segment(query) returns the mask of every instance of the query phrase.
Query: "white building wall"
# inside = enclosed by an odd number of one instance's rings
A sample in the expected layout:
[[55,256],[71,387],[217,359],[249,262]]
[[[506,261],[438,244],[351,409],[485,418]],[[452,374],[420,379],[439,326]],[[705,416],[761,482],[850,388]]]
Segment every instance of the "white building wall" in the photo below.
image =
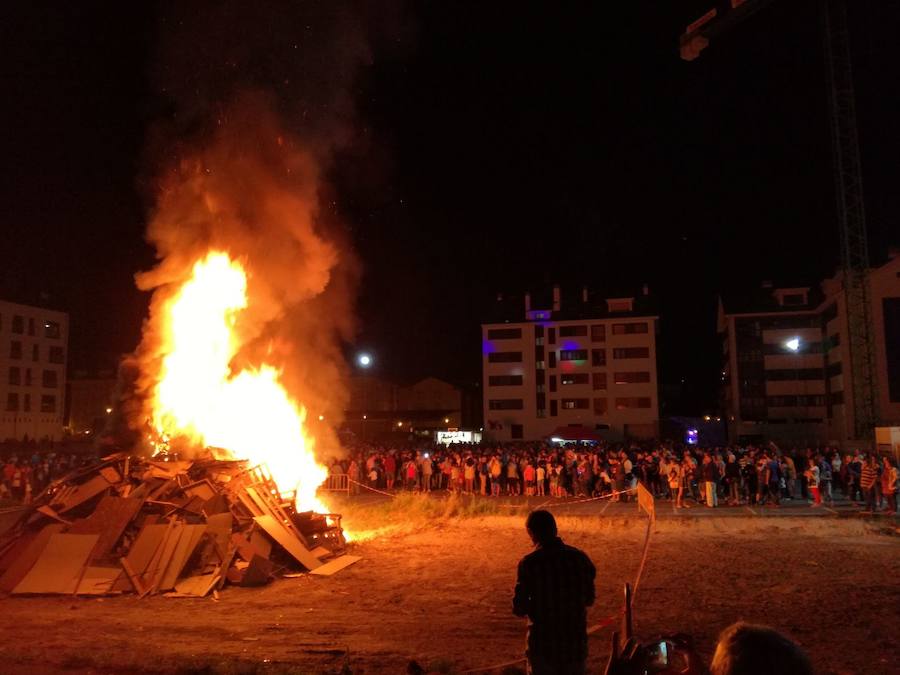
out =
[[66,371],[69,326],[68,315],[62,312],[8,302],[0,301],[0,439],[21,439],[25,437],[40,440],[46,438],[58,441],[62,436],[65,405]]

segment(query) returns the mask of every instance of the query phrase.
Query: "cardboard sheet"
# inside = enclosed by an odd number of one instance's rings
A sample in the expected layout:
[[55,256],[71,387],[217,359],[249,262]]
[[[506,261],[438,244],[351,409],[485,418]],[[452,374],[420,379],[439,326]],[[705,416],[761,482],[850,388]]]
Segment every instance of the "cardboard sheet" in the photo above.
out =
[[359,556],[347,555],[343,555],[315,569],[311,570],[311,574],[326,576],[330,576],[343,569],[363,559]]
[[31,569],[42,554],[52,536],[61,532],[64,526],[58,523],[53,523],[45,526],[27,545],[21,553],[17,555],[0,579],[0,591],[11,592],[22,580]]
[[80,535],[76,534],[53,534],[37,561],[25,577],[13,590],[13,594],[71,594],[75,592],[83,576],[88,559],[99,537],[95,534]]

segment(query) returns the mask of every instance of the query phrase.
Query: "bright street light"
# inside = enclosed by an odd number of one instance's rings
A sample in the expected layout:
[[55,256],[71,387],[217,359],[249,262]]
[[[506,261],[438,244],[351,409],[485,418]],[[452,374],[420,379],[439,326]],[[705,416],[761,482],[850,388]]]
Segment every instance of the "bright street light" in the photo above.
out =
[[357,356],[357,361],[360,366],[364,368],[368,368],[372,363],[372,358],[368,353],[362,353]]
[[783,344],[787,349],[793,352],[798,352],[800,345],[800,339],[796,337],[788,340]]

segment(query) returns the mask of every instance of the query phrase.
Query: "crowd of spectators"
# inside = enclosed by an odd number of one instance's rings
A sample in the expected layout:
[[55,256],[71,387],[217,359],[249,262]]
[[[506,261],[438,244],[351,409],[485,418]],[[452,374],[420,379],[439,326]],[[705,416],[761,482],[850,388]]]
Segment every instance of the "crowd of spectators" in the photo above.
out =
[[631,498],[628,491],[640,482],[658,498],[671,500],[675,508],[749,505],[778,507],[786,500],[805,501],[815,507],[834,503],[835,495],[864,506],[868,512],[883,510],[896,514],[898,471],[893,458],[856,450],[843,452],[833,448],[794,448],[783,450],[776,445],[705,448],[670,443],[557,446],[521,444],[467,444],[390,447],[357,444],[346,458],[332,461],[330,472],[349,475],[351,494],[367,487],[378,490],[442,491],[489,496],[544,496],[548,498],[607,496],[623,502]]
[[24,443],[11,447],[0,447],[0,502],[31,503],[32,497],[40,493],[54,480],[82,466],[88,465],[97,461],[96,453],[80,450],[76,452],[63,448],[55,448],[46,444]]

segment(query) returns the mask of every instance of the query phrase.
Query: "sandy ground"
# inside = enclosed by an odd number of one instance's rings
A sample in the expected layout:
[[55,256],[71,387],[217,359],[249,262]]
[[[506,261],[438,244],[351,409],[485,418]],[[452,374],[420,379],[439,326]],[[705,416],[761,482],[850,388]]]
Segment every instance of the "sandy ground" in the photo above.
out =
[[[524,624],[509,612],[516,562],[530,550],[521,516],[440,520],[423,527],[406,521],[390,534],[352,545],[363,561],[330,578],[307,577],[278,581],[262,589],[226,588],[218,600],[117,597],[100,599],[0,597],[0,671],[23,673],[67,672],[74,673],[217,672],[230,673],[404,673],[409,659],[443,673],[518,659],[524,647]],[[895,674],[900,638],[900,538],[875,533],[859,519],[733,518],[658,521],[652,537],[649,560],[635,602],[635,629],[640,637],[676,631],[691,633],[708,659],[719,631],[737,619],[766,623],[794,635],[811,653],[818,673]],[[587,550],[598,566],[598,602],[589,613],[593,622],[620,609],[622,582],[634,579],[646,527],[638,517],[560,517],[561,533],[566,541]],[[591,672],[600,673],[608,653],[609,629],[591,640]]]

